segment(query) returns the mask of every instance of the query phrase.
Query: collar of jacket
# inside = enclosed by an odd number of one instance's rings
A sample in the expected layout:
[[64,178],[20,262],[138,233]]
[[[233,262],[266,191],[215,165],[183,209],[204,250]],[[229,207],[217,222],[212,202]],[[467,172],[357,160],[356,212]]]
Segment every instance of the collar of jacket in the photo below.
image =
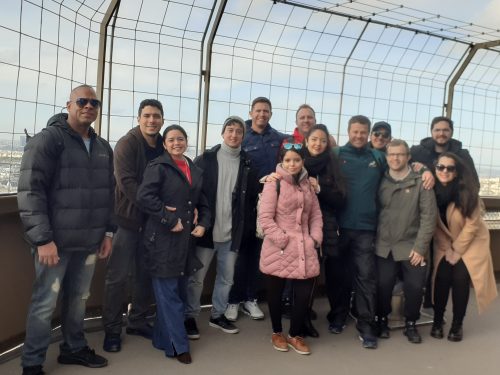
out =
[[[452,152],[456,152],[462,149],[462,142],[457,140],[451,137],[448,143],[448,151]],[[432,137],[428,137],[423,139],[422,139],[420,143],[422,147],[423,147],[431,151],[431,152],[435,152],[435,142],[433,138]]]
[[370,150],[368,143],[364,146],[360,148],[354,147],[349,141],[344,147],[352,152],[360,153],[364,153],[369,152],[369,148]]
[[416,184],[417,179],[421,178],[421,176],[413,171],[414,170],[410,170],[409,174],[403,179],[401,180],[396,180],[390,175],[389,170],[388,168],[385,174],[385,178],[391,182],[397,184],[399,184],[401,188],[412,186]]
[[[141,130],[140,132],[140,127],[141,126],[137,125],[129,131],[130,136],[131,135],[139,141],[144,143],[144,144],[149,146],[149,145],[142,134]],[[156,139],[156,148],[162,148],[163,150],[163,141],[162,137],[159,132]]]
[[[47,123],[47,127],[52,126],[59,127],[73,137],[79,138],[80,140],[81,136],[73,130],[67,121],[68,117],[68,113],[58,113],[50,118]],[[89,138],[94,139],[98,136],[97,135],[93,127],[91,125],[89,128]]]

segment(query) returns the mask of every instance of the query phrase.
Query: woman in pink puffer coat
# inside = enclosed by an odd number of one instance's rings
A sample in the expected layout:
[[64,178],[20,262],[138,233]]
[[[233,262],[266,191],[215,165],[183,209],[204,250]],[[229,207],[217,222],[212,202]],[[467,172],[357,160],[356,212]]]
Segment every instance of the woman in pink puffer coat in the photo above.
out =
[[[320,274],[320,268],[317,250],[321,244],[323,235],[322,226],[322,217],[317,197],[305,170],[301,144],[286,143],[281,153],[281,162],[275,170],[282,178],[277,186],[277,181],[265,183],[261,199],[258,220],[265,234],[260,257],[260,269],[265,275],[267,287],[269,308],[273,329],[272,342],[275,349],[281,351],[287,351],[289,346],[301,354],[311,354],[308,346],[299,335],[309,306],[308,302],[314,282],[314,278]],[[295,294],[289,333],[286,339],[282,333],[281,312],[281,298],[286,279],[292,279],[293,289]]]

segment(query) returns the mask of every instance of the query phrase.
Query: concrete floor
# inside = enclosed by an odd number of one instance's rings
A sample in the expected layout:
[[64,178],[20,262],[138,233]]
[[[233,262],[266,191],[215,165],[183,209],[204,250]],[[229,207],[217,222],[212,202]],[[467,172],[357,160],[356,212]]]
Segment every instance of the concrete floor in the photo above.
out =
[[[106,353],[109,363],[108,367],[100,369],[90,369],[78,366],[59,365],[56,361],[58,350],[57,344],[51,344],[44,369],[50,375],[109,374],[138,374],[143,375],[176,374],[259,375],[278,374],[289,375],[328,374],[341,375],[386,374],[422,375],[426,374],[481,375],[498,375],[500,371],[500,299],[496,300],[487,312],[479,318],[472,293],[468,314],[464,326],[464,341],[455,344],[445,339],[437,340],[429,336],[430,326],[423,326],[419,328],[424,340],[421,345],[410,344],[403,335],[401,330],[394,330],[389,340],[380,340],[378,350],[362,349],[352,321],[341,335],[328,334],[325,317],[327,310],[327,301],[323,298],[318,299],[314,304],[320,318],[314,323],[321,335],[319,339],[307,339],[313,353],[309,356],[303,356],[291,351],[285,353],[274,350],[270,343],[270,322],[268,318],[262,321],[253,321],[243,314],[237,323],[241,333],[234,335],[227,334],[208,326],[208,312],[204,311],[198,322],[202,339],[191,342],[192,364],[184,366],[174,359],[166,358],[161,351],[154,349],[148,341],[142,338],[124,335],[122,353]],[[0,366],[0,375],[20,374],[19,359],[15,359]],[[90,345],[102,354],[103,332],[94,332],[87,335]],[[449,327],[447,323],[445,335]]]

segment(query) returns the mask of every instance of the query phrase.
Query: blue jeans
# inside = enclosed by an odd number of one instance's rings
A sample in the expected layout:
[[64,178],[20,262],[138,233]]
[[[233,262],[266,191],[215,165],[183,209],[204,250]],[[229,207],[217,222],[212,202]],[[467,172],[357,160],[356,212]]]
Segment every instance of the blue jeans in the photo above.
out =
[[40,264],[38,260],[38,254],[34,250],[35,280],[27,319],[26,334],[21,361],[22,367],[40,365],[44,363],[51,336],[51,319],[56,306],[59,293],[62,290],[61,311],[61,328],[64,342],[60,345],[61,352],[75,352],[88,345],[83,333],[86,301],[90,295],[89,291],[94,271],[97,254],[85,252],[59,252],[60,259],[57,265],[50,267]]
[[171,357],[175,355],[174,350],[178,354],[189,352],[189,343],[186,331],[184,325],[184,303],[185,277],[173,278],[162,278],[152,277],[152,283],[157,305],[157,314],[153,332],[153,346],[158,349],[163,350],[166,356]]
[[142,242],[142,233],[119,226],[113,240],[113,250],[107,263],[104,290],[103,313],[102,319],[104,327],[106,333],[116,334],[120,334],[122,330],[122,308],[125,298],[130,269],[132,264],[134,272],[132,292],[132,307],[129,313],[128,320],[129,327],[140,328],[148,323],[146,318],[149,307],[153,301],[152,285],[151,278],[148,273],[145,266],[144,253]]
[[214,242],[214,249],[199,247],[196,248],[196,256],[202,262],[203,267],[190,277],[187,286],[187,297],[185,315],[187,317],[197,317],[201,311],[200,301],[205,277],[214,255],[216,254],[217,260],[216,276],[212,296],[212,305],[211,318],[217,318],[223,315],[226,309],[229,295],[233,282],[234,270],[237,257],[237,253],[231,250],[231,240],[224,242]]

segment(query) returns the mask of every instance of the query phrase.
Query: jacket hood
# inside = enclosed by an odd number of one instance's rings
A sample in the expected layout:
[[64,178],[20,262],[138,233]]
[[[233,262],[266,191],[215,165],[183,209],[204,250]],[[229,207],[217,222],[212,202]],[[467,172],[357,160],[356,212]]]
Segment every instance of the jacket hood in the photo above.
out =
[[[432,137],[427,137],[423,139],[422,139],[420,143],[421,146],[433,152],[435,147],[435,142]],[[448,151],[452,152],[456,152],[462,149],[462,142],[457,140],[453,138],[451,138],[448,143],[449,145]]]
[[[67,121],[68,117],[68,113],[60,113],[53,115],[47,122],[47,127],[52,126],[58,127],[65,131],[69,132],[70,134],[77,135],[77,134],[70,126]],[[92,137],[96,136],[96,133],[94,129],[90,125],[89,130],[89,136]]]
[[[293,184],[293,175],[292,175],[287,171],[283,168],[281,163],[279,163],[276,168],[276,172],[281,176],[282,176],[283,180],[287,181],[288,183]],[[299,182],[303,181],[304,179],[308,178],[308,174],[306,169],[303,167],[301,172],[300,173]]]

